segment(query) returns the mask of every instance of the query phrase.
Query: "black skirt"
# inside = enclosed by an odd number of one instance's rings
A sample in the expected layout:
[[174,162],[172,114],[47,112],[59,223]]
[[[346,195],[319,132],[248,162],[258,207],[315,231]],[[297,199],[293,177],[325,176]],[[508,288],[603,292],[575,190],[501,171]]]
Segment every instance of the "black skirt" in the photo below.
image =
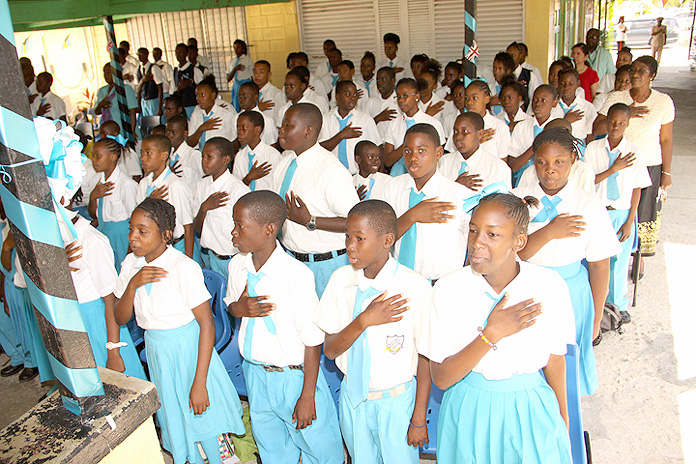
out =
[[648,169],[652,184],[650,187],[644,188],[641,191],[640,201],[637,213],[639,223],[646,223],[655,221],[662,206],[662,201],[658,201],[658,197],[661,181],[662,165],[656,165],[654,166],[649,166]]

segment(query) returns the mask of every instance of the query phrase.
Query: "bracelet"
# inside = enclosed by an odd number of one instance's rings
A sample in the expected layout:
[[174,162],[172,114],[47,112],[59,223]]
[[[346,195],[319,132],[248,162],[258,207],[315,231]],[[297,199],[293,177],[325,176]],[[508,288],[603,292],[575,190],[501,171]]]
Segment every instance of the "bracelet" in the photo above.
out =
[[662,174],[666,175],[671,176],[672,174],[668,172],[662,171]]
[[483,331],[483,327],[480,326],[477,328],[479,336],[483,341],[485,343],[494,351],[498,350],[497,349],[497,345],[492,342],[484,335]]
[[411,422],[413,421],[408,421],[410,422],[410,426],[414,428],[421,429],[427,426],[427,423],[422,426],[416,426]]

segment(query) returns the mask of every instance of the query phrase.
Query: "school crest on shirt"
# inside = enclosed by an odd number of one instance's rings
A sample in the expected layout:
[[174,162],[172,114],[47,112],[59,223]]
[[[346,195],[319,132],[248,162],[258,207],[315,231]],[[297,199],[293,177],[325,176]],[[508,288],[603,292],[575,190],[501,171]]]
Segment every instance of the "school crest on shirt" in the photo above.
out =
[[395,335],[391,336],[387,336],[386,341],[386,347],[393,355],[402,349],[404,345],[405,337],[404,335]]

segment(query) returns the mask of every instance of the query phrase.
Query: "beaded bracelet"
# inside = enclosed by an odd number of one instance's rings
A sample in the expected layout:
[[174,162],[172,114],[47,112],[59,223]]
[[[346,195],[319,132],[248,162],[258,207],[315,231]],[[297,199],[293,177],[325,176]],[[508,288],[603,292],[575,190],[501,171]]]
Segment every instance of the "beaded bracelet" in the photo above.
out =
[[415,426],[412,422],[411,420],[410,422],[410,426],[414,428],[421,429],[425,427],[426,427],[427,424],[425,424],[422,426]]
[[497,351],[497,345],[492,342],[484,335],[483,331],[483,327],[480,326],[477,328],[479,336],[488,346],[490,346],[493,351]]

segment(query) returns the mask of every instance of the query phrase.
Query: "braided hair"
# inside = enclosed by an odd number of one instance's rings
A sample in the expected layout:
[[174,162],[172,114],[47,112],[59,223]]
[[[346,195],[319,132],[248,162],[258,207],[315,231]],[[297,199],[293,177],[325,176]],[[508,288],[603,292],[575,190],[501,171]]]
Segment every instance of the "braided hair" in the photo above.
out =
[[474,211],[483,204],[490,203],[497,203],[502,205],[506,210],[506,216],[514,222],[516,232],[522,234],[526,234],[530,220],[529,208],[537,206],[539,202],[535,197],[529,196],[522,198],[510,193],[504,193],[496,192],[483,197]]
[[135,210],[140,210],[157,225],[166,244],[171,245],[173,242],[173,232],[175,227],[176,213],[174,206],[164,200],[147,197],[143,202],[136,206]]
[[93,149],[99,146],[103,146],[109,153],[116,154],[118,161],[124,153],[125,149],[119,142],[109,137],[102,138],[94,144]]
[[565,127],[556,127],[543,130],[535,139],[533,143],[533,152],[535,157],[544,144],[555,143],[568,150],[572,155],[574,159],[578,159],[580,152],[580,141],[576,138]]

